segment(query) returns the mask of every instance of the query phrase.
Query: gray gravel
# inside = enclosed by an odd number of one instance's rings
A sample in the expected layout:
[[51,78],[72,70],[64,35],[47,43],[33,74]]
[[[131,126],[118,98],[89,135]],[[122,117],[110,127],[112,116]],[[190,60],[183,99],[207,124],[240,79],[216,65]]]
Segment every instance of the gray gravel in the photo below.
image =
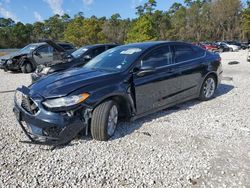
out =
[[[99,142],[85,137],[74,140],[71,144],[65,147],[51,151],[45,146],[22,144],[20,140],[27,140],[17,123],[12,112],[13,102],[13,93],[0,93],[0,187],[120,187],[230,187],[250,187],[250,98],[250,63],[246,62],[247,51],[222,53],[222,58],[225,78],[219,90],[215,99],[205,102],[194,100],[170,109],[154,114],[131,123],[121,123],[115,136],[109,142]],[[0,91],[14,90],[19,85],[30,83],[30,78],[28,74],[20,74],[6,73],[0,70]],[[231,61],[239,61],[239,64],[227,65]]]

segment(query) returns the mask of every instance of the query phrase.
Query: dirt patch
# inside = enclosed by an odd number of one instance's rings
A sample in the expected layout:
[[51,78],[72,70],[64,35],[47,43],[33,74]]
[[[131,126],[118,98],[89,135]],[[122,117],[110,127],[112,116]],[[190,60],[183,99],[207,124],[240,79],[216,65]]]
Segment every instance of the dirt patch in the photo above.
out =
[[7,54],[6,52],[0,52],[0,56],[3,56]]

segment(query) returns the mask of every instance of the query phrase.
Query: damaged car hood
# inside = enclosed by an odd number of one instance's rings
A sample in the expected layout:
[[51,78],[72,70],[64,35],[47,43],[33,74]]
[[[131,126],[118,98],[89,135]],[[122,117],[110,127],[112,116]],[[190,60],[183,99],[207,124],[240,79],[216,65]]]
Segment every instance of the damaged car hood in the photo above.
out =
[[96,70],[84,68],[75,68],[70,70],[62,72],[55,73],[50,75],[45,78],[38,81],[30,86],[29,85],[30,93],[31,95],[35,95],[38,94],[45,98],[51,98],[62,97],[67,95],[81,88],[92,87],[92,86],[97,87],[99,87],[96,85],[101,85],[104,81],[106,84],[108,79],[113,80],[118,78],[112,75],[117,74],[113,72],[109,72],[101,70]]
[[8,60],[13,58],[19,56],[27,55],[27,53],[24,53],[15,52],[8,54],[0,57],[1,60]]

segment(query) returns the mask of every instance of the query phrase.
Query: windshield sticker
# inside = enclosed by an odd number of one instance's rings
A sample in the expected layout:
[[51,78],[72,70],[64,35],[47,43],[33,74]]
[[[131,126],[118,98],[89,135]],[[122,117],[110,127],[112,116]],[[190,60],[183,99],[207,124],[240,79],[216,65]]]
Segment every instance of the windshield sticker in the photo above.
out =
[[120,69],[123,67],[120,65],[119,65],[115,68]]
[[132,49],[125,50],[120,53],[121,54],[127,55],[131,55],[135,53],[141,52],[142,50],[138,48],[130,48]]
[[84,52],[88,50],[89,49],[83,48],[81,49],[79,49],[79,50]]

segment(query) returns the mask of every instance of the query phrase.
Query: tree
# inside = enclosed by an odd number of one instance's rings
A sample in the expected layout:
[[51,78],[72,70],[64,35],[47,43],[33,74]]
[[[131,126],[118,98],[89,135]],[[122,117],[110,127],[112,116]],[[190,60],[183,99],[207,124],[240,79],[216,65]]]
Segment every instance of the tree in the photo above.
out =
[[136,8],[137,12],[135,13],[140,16],[141,16],[145,14],[147,14],[151,15],[155,9],[155,8],[157,4],[155,0],[148,0],[143,6],[141,5],[137,7]]
[[242,18],[241,26],[243,34],[243,38],[249,40],[250,40],[250,4],[248,0],[248,7],[243,11]]
[[132,25],[131,29],[128,32],[126,43],[135,42],[141,42],[145,41],[156,40],[157,39],[154,28],[153,27],[153,23],[151,19],[146,15],[139,17]]
[[113,14],[110,19],[104,21],[103,28],[103,32],[105,36],[106,40],[107,41],[113,43],[123,43],[126,39],[126,35],[129,28],[130,22],[130,20],[122,20],[120,15],[118,14]]
[[76,46],[80,46],[88,44],[92,44],[101,43],[105,42],[105,37],[103,32],[102,31],[103,22],[100,22],[98,19],[94,18],[90,18],[86,19],[82,17],[75,17],[68,25],[64,33],[64,39],[75,44]]

